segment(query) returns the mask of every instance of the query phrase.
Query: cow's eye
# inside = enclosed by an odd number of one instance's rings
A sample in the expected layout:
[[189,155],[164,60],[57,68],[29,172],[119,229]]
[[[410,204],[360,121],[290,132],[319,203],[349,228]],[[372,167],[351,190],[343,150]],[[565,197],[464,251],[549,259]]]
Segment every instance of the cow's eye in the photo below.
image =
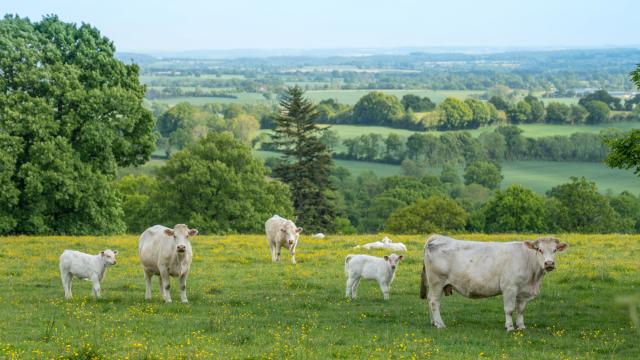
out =
[[556,253],[557,249],[555,249],[554,248],[553,253]]
[[542,253],[543,253],[543,250],[542,249],[538,249],[539,252]]

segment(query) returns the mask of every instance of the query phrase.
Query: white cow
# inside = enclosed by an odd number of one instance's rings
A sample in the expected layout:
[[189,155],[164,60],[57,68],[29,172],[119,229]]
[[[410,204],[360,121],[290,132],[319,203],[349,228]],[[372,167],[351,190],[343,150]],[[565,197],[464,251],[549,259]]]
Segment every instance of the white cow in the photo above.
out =
[[312,239],[324,239],[325,237],[326,236],[322,233],[317,233],[312,235]]
[[396,269],[403,257],[402,255],[392,254],[383,258],[375,257],[361,254],[357,255],[349,254],[345,260],[345,272],[347,276],[346,293],[347,298],[355,299],[357,296],[357,291],[361,277],[367,280],[376,280],[380,286],[384,299],[388,301],[391,282],[394,280]]
[[186,285],[192,259],[192,248],[188,238],[198,234],[197,229],[189,229],[187,225],[183,224],[178,224],[172,229],[159,225],[152,226],[144,231],[139,240],[139,254],[141,262],[144,268],[144,272],[146,287],[145,299],[151,299],[151,281],[153,275],[159,275],[160,291],[165,302],[171,303],[170,286],[170,276],[179,278],[180,284],[180,296],[183,303],[188,303],[186,289]]
[[296,227],[293,221],[275,215],[265,222],[265,230],[271,253],[272,261],[274,262],[279,261],[282,246],[288,249],[292,257],[292,263],[296,265],[295,253],[300,233],[304,230],[300,227]]
[[107,267],[117,263],[116,256],[119,251],[113,251],[108,249],[103,251],[96,255],[92,255],[72,250],[66,250],[61,254],[59,265],[63,287],[66,299],[72,299],[72,294],[71,285],[74,276],[81,279],[92,281],[93,289],[93,293],[97,299],[101,297],[101,290],[100,283],[104,276]]
[[386,249],[392,251],[402,251],[406,252],[407,250],[406,246],[400,242],[393,243],[389,238],[385,236],[382,240],[365,244],[361,246],[359,245],[354,248],[363,248],[368,250],[373,249]]
[[439,312],[441,294],[451,295],[453,290],[468,298],[482,298],[503,294],[505,318],[505,327],[508,332],[514,330],[512,315],[516,313],[516,324],[518,331],[525,328],[523,314],[526,304],[538,295],[544,274],[555,269],[555,252],[563,252],[569,245],[551,237],[540,238],[534,241],[498,243],[494,242],[478,242],[458,240],[439,235],[431,235],[425,244],[423,269],[421,285],[421,298],[428,298],[432,325],[438,328],[446,327]]

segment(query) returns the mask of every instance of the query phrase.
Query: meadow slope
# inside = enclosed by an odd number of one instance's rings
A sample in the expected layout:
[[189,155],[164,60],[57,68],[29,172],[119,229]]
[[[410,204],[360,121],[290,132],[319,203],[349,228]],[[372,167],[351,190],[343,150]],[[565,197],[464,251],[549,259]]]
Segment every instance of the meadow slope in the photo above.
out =
[[[527,331],[511,333],[504,332],[501,297],[472,301],[456,294],[443,300],[442,315],[449,328],[439,331],[429,325],[427,306],[418,296],[424,236],[390,236],[396,241],[406,242],[409,250],[392,286],[391,299],[385,303],[375,283],[364,282],[360,285],[359,298],[351,303],[344,298],[344,258],[356,244],[379,239],[381,235],[357,236],[330,236],[324,240],[311,240],[308,235],[301,238],[298,251],[298,265],[292,265],[286,255],[282,263],[270,263],[266,241],[263,235],[232,235],[228,236],[197,236],[192,239],[195,257],[189,281],[190,304],[162,304],[155,283],[153,300],[145,303],[143,274],[137,258],[137,236],[87,237],[0,237],[0,309],[0,358],[225,358],[306,359],[346,358],[533,358],[537,359],[602,358],[640,358],[639,331],[632,327],[626,310],[615,305],[616,297],[640,292],[640,235],[559,235],[572,247],[558,258],[558,269],[545,278],[540,296],[529,304],[525,313]],[[90,299],[90,282],[74,280],[74,300],[64,301],[58,270],[58,256],[66,247],[95,253],[107,247],[119,250],[119,264],[108,270],[103,283],[103,300]],[[519,235],[471,235],[458,236],[468,239],[502,241],[531,238]],[[174,300],[177,296],[176,282],[172,281]]]

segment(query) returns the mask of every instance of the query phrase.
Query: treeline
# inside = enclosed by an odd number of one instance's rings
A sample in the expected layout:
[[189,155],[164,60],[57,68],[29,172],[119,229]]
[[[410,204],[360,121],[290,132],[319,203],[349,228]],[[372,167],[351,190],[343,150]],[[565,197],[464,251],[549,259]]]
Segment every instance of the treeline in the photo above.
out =
[[221,98],[234,99],[238,97],[232,94],[213,90],[209,89],[205,89],[198,87],[194,89],[185,89],[178,87],[165,87],[161,88],[151,88],[147,89],[145,97],[152,100],[173,97],[216,97]]
[[[378,91],[373,91],[365,95],[353,106],[342,104],[333,99],[322,100],[317,107],[319,122],[329,124],[344,124],[382,126],[422,131],[427,130],[451,130],[472,129],[487,125],[498,124],[546,123],[553,124],[597,124],[618,121],[640,120],[640,94],[628,100],[623,104],[621,99],[612,96],[602,89],[580,99],[578,104],[569,105],[558,102],[551,102],[547,105],[535,96],[529,95],[520,100],[506,91],[497,91],[505,95],[492,95],[487,102],[472,98],[464,100],[449,97],[437,106],[429,98],[408,94],[399,99],[395,96]],[[273,126],[267,123],[266,127]]]
[[251,143],[260,127],[261,122],[271,121],[274,111],[273,107],[264,105],[238,104],[208,104],[201,106],[195,106],[185,102],[169,107],[161,103],[153,102],[152,110],[157,119],[155,130],[158,136],[157,149],[164,151],[164,157],[169,158],[174,151],[183,149],[188,145],[205,136],[210,132],[230,131],[235,137],[245,144]]
[[[621,136],[622,131],[614,129],[606,129],[597,134],[587,133],[575,133],[569,136],[551,136],[536,138],[525,137],[516,125],[501,126],[490,132],[481,133],[477,138],[464,131],[446,132],[438,135],[429,133],[415,133],[407,137],[392,133],[386,136],[379,134],[365,134],[357,137],[341,140],[335,131],[327,129],[321,139],[329,148],[334,149],[334,157],[347,160],[355,160],[398,164],[408,159],[424,166],[439,166],[450,163],[464,164],[479,160],[488,160],[499,162],[506,160],[530,160],[598,162],[604,160],[609,150],[602,140]],[[271,151],[275,150],[266,142],[260,145],[261,149]]]
[[453,167],[445,166],[440,176],[419,174],[412,176],[397,176],[378,178],[372,173],[365,173],[357,177],[350,176],[346,169],[340,168],[335,170],[334,177],[339,193],[341,224],[336,224],[337,232],[350,233],[372,233],[383,231],[398,233],[423,233],[461,231],[482,232],[587,232],[596,233],[619,232],[624,233],[640,231],[640,198],[626,191],[618,195],[604,195],[598,192],[595,184],[583,178],[572,178],[571,182],[554,187],[542,196],[519,185],[512,185],[504,190],[494,190],[487,187],[497,187],[502,179],[498,165],[488,162],[477,162],[468,165],[462,178]]

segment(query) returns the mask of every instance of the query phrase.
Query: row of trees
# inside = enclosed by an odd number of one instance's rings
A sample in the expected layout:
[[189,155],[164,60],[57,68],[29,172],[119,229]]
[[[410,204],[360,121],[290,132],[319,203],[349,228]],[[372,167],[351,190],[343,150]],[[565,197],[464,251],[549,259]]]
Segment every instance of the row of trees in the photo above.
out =
[[496,186],[496,180],[502,180],[498,169],[489,163],[474,163],[465,170],[464,183],[454,168],[446,167],[439,176],[427,175],[418,178],[397,176],[379,179],[372,174],[366,173],[354,178],[339,172],[335,175],[340,189],[341,215],[348,219],[351,226],[337,229],[347,232],[356,231],[368,233],[382,231],[397,233],[423,233],[457,231],[492,232],[634,232],[640,229],[640,199],[629,192],[624,192],[618,195],[603,195],[598,192],[595,184],[583,178],[572,178],[570,183],[555,186],[544,197],[519,185],[512,185],[504,190],[492,190],[474,181],[478,180],[489,186]]
[[[551,102],[547,105],[535,96],[529,95],[520,100],[508,98],[494,94],[487,102],[472,98],[461,100],[454,98],[447,98],[437,106],[428,98],[414,95],[404,95],[400,101],[397,97],[378,91],[373,91],[364,96],[352,107],[338,102],[332,99],[321,101],[318,106],[319,121],[323,123],[338,124],[374,125],[417,130],[439,129],[446,130],[470,129],[493,124],[549,123],[554,124],[599,124],[617,120],[636,119],[640,117],[640,95],[626,101],[624,108],[621,104],[621,99],[613,97],[603,90],[600,90],[581,98],[578,104],[567,104],[559,102]],[[638,114],[611,115],[615,111],[638,110]]]
[[[407,159],[412,160],[424,166],[438,166],[449,163],[464,163],[480,160],[490,160],[498,162],[506,160],[586,161],[591,162],[604,160],[608,150],[603,140],[621,136],[623,132],[613,129],[602,130],[599,134],[585,133],[575,133],[569,136],[551,136],[536,138],[523,137],[521,128],[511,125],[498,127],[475,138],[469,132],[446,132],[438,135],[429,133],[416,133],[406,137],[393,133],[386,136],[379,134],[365,134],[357,137],[341,140],[333,130],[328,129],[321,139],[331,148],[344,150],[335,153],[336,158],[355,160],[382,162],[398,164]],[[267,145],[262,146],[266,150],[272,149]]]

